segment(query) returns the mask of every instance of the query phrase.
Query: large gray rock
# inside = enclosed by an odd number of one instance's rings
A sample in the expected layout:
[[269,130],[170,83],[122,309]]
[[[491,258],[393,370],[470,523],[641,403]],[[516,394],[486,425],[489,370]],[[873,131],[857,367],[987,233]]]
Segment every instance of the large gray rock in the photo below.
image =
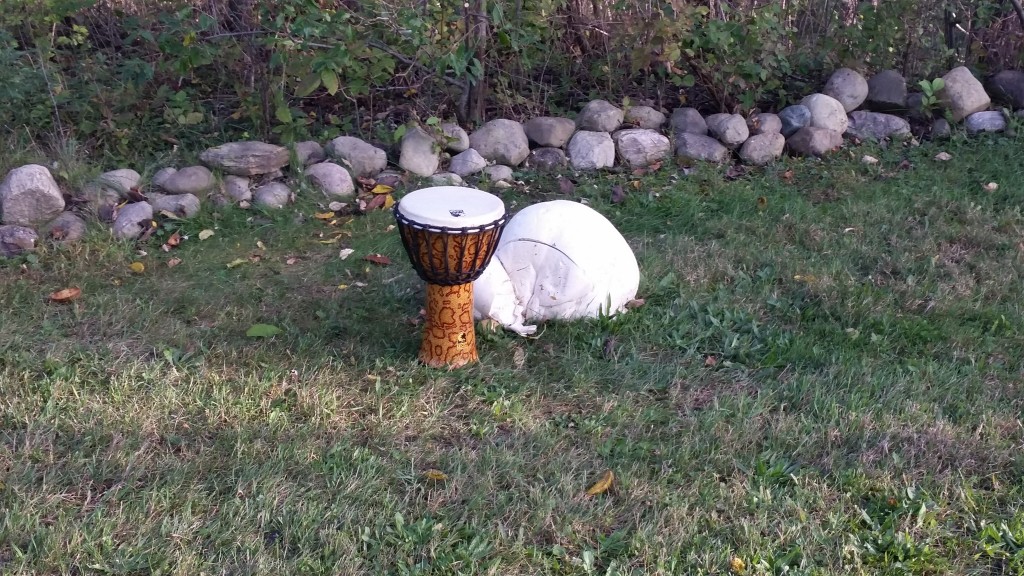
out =
[[55,219],[42,228],[41,232],[43,236],[59,244],[69,244],[77,242],[83,238],[87,231],[87,225],[84,219],[73,213],[69,212],[63,212]]
[[208,149],[200,154],[200,160],[207,166],[213,169],[217,169],[227,174],[232,174],[242,176],[250,176],[271,173],[288,165],[290,161],[289,151],[285,147],[258,141],[238,141],[224,144]]
[[994,75],[989,81],[989,91],[998,101],[1002,102],[1015,109],[1024,108],[1024,72],[1015,70],[1004,70]]
[[152,207],[152,211],[156,213],[164,211],[168,212],[182,218],[191,218],[195,216],[199,213],[201,205],[200,199],[193,194],[167,195],[152,194],[149,199],[149,203]]
[[513,171],[511,167],[499,164],[489,166],[483,170],[483,174],[492,182],[505,181],[512,181],[513,177]]
[[936,140],[948,138],[951,136],[951,127],[948,121],[944,118],[938,118],[933,123],[930,135],[932,139]]
[[568,145],[568,154],[572,167],[581,170],[595,170],[613,166],[615,157],[615,145],[609,133],[594,131],[580,130],[575,133]]
[[327,145],[326,150],[331,157],[340,160],[342,164],[350,167],[352,175],[357,178],[364,178],[376,176],[387,167],[387,155],[384,150],[377,148],[358,138],[346,136],[342,136],[334,139]]
[[576,123],[579,130],[598,132],[612,132],[620,127],[624,119],[624,112],[619,108],[604,100],[599,99],[587,103],[578,115]]
[[664,125],[667,119],[665,114],[649,106],[632,106],[625,111],[623,123],[638,128],[658,130]]
[[618,157],[624,164],[632,168],[646,167],[669,156],[671,149],[671,144],[668,138],[653,129],[637,129],[618,130],[612,136],[615,143]]
[[868,93],[866,101],[868,109],[875,111],[886,112],[902,110],[905,105],[907,93],[906,79],[898,72],[894,70],[884,70],[871,77],[868,81]]
[[708,135],[708,127],[706,121],[696,109],[687,107],[688,108],[678,108],[673,111],[670,123],[672,134],[677,137],[681,134],[685,133],[701,135]]
[[782,122],[778,115],[773,113],[759,113],[753,115],[748,120],[748,126],[750,134],[755,135],[761,134],[782,133]]
[[838,101],[843,105],[845,112],[850,112],[862,105],[868,96],[869,88],[867,80],[859,73],[849,68],[840,68],[832,73],[822,92]]
[[440,126],[441,132],[444,139],[444,148],[447,152],[454,153],[460,153],[468,149],[470,145],[468,133],[460,126],[454,123],[442,123]]
[[165,183],[169,177],[177,172],[177,169],[172,167],[166,167],[159,170],[152,176],[151,181],[152,185],[163,190]]
[[321,145],[315,141],[304,141],[294,144],[294,151],[298,164],[302,166],[307,166],[321,162],[326,159],[326,153]]
[[532,150],[526,162],[527,166],[540,171],[556,171],[566,166],[567,162],[567,158],[564,152],[559,148],[543,147]]
[[0,257],[8,258],[17,256],[35,249],[38,238],[37,233],[32,229],[24,226],[14,225],[0,225]]
[[470,148],[452,157],[449,166],[449,171],[457,174],[461,177],[465,177],[481,171],[488,165],[487,160],[480,155],[475,149]]
[[721,163],[727,160],[730,154],[729,149],[712,137],[693,133],[677,133],[675,139],[676,155],[684,158]]
[[225,195],[236,202],[249,201],[252,199],[252,192],[250,186],[250,179],[246,177],[231,175],[226,175],[223,180],[223,191]]
[[490,161],[511,166],[517,166],[525,160],[529,153],[529,142],[523,127],[520,123],[506,119],[497,119],[489,121],[470,135],[470,146],[476,150],[481,156]]
[[141,176],[137,171],[130,169],[119,169],[102,173],[95,181],[98,186],[105,187],[115,191],[122,196],[126,195],[130,189],[138,187],[141,182]]
[[976,134],[982,132],[999,132],[1005,130],[1007,126],[1007,120],[1001,111],[981,111],[967,116],[965,122],[965,126],[968,132],[972,134]]
[[775,133],[764,133],[755,135],[746,140],[739,151],[739,156],[743,162],[753,165],[765,165],[781,157],[785,149],[786,139],[781,133],[773,132]]
[[438,144],[434,138],[419,126],[410,126],[402,137],[400,146],[399,167],[421,177],[429,176],[436,172],[440,163],[440,150]]
[[171,194],[185,194],[204,195],[216,187],[216,179],[210,170],[203,166],[190,166],[177,171],[162,179],[160,188]]
[[787,138],[798,131],[802,128],[810,125],[811,119],[811,111],[805,106],[797,104],[789,106],[781,110],[778,115],[782,125],[781,132]]
[[282,208],[290,202],[292,198],[291,190],[285,184],[278,182],[270,182],[261,186],[254,191],[253,200],[255,204],[271,208]]
[[112,226],[112,231],[115,238],[120,239],[134,239],[139,237],[149,226],[153,218],[153,207],[147,202],[137,202],[121,207]]
[[848,127],[848,119],[844,105],[834,98],[818,93],[806,96],[801,102],[803,106],[807,107],[811,114],[810,126],[832,130],[842,135]]
[[3,224],[30,226],[52,220],[64,210],[65,204],[62,192],[47,168],[40,165],[26,165],[10,171],[0,185],[0,212]]
[[749,129],[743,116],[736,114],[722,114],[709,115],[706,119],[709,134],[717,139],[724,144],[727,148],[734,149],[740,146],[749,136]]
[[940,93],[940,97],[951,113],[954,121],[958,122],[970,115],[987,109],[992,102],[981,83],[966,67],[960,66],[950,71],[943,76],[944,86]]
[[539,147],[546,147],[563,148],[576,130],[576,124],[572,119],[557,117],[535,117],[527,121],[524,126],[525,133],[530,141]]
[[787,139],[787,145],[794,154],[806,156],[822,156],[829,152],[838,148],[842,145],[842,134],[836,131],[825,128],[807,126],[799,130]]
[[846,133],[861,140],[872,139],[878,141],[895,136],[904,136],[910,134],[910,126],[908,121],[898,116],[883,113],[864,111],[855,111],[849,115],[850,121]]
[[343,167],[337,164],[329,162],[324,162],[307,167],[304,171],[305,177],[327,197],[348,197],[355,194],[355,185],[349,172]]

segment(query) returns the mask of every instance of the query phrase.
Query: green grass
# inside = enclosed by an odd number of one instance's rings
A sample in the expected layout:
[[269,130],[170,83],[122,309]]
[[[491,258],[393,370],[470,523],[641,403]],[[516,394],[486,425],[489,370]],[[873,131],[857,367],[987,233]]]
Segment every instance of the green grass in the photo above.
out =
[[[0,573],[17,574],[725,574],[739,557],[747,574],[1015,574],[1024,572],[1024,429],[1021,424],[1024,339],[1023,149],[1017,139],[981,138],[947,143],[953,162],[933,161],[937,147],[860,148],[823,161],[791,159],[731,181],[718,168],[702,167],[688,175],[669,167],[643,178],[620,174],[580,176],[575,191],[622,229],[641,263],[644,306],[618,318],[544,325],[538,339],[481,334],[479,364],[454,372],[425,369],[415,363],[423,291],[383,211],[336,228],[308,217],[318,210],[310,196],[291,209],[270,213],[224,208],[178,226],[191,238],[171,253],[114,242],[97,227],[83,243],[0,264]],[[503,195],[515,207],[558,196],[555,182],[523,173],[528,188]],[[81,286],[84,296],[71,305],[51,305],[47,294],[69,285]],[[583,492],[608,468],[617,475],[611,492],[590,499]],[[244,336],[255,322],[284,329],[270,340]],[[395,262],[380,268],[359,258],[378,251]],[[319,242],[337,228],[352,232],[335,245]],[[631,191],[625,203],[610,203],[616,183]],[[877,167],[857,161],[865,151],[882,158]],[[443,482],[425,479],[428,468],[448,474]],[[142,275],[127,269],[136,258],[147,266]],[[347,261],[337,257],[342,246],[357,250]],[[196,238],[203,228],[217,231],[208,241]]]

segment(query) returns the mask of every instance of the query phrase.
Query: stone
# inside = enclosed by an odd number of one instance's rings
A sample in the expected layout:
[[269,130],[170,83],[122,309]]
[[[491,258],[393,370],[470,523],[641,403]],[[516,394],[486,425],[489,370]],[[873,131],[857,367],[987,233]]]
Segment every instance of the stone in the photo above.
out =
[[751,135],[778,133],[782,133],[782,122],[778,115],[773,113],[759,113],[752,116],[748,121],[748,128]]
[[432,175],[429,179],[432,186],[460,186],[464,184],[464,180],[459,175],[448,172],[443,172]]
[[882,112],[901,111],[905,105],[907,94],[907,86],[905,78],[896,70],[884,70],[872,76],[868,81],[868,93],[866,101],[867,106],[870,110]]
[[487,166],[487,160],[482,157],[475,149],[470,148],[452,157],[449,166],[449,171],[464,177],[477,173]]
[[52,220],[64,210],[65,204],[63,194],[50,172],[45,166],[30,164],[11,170],[0,184],[0,212],[3,224],[26,226],[31,226]]
[[294,144],[294,151],[297,162],[303,167],[322,162],[326,159],[326,153],[321,145],[315,141],[303,141]]
[[[221,208],[233,204],[232,199],[221,193],[214,193],[207,196],[207,201],[215,208]],[[249,201],[240,201],[238,206],[242,206],[243,202],[247,205],[249,205]]]
[[223,180],[223,191],[226,196],[236,202],[247,201],[251,201],[252,197],[252,192],[250,186],[250,179],[246,177],[231,175],[226,175]]
[[195,216],[199,213],[201,205],[200,199],[193,194],[167,195],[152,194],[149,199],[152,210],[156,213],[166,211],[181,218],[191,218]]
[[836,131],[819,127],[807,126],[799,130],[787,139],[787,145],[793,153],[805,156],[822,156],[842,145],[842,134]]
[[255,204],[271,208],[282,208],[291,201],[291,191],[285,184],[278,182],[270,182],[261,186],[254,191],[253,200]]
[[211,171],[203,166],[192,166],[178,170],[164,179],[160,188],[171,194],[187,194],[202,195],[213,189],[216,185],[216,181]]
[[567,163],[567,158],[563,150],[559,148],[546,147],[542,147],[532,150],[526,162],[527,166],[540,171],[556,171],[565,167]]
[[808,126],[811,121],[811,111],[805,106],[797,104],[789,106],[781,110],[778,115],[782,125],[781,132],[784,137],[788,138],[802,128]]
[[781,157],[785,149],[786,139],[781,133],[774,132],[753,135],[745,141],[739,151],[739,157],[744,163],[752,165],[765,165]]
[[851,112],[861,106],[868,97],[869,89],[868,81],[859,73],[849,68],[840,68],[831,75],[822,92],[840,102],[844,108],[845,112]]
[[122,196],[116,191],[106,187],[100,186],[94,183],[91,183],[84,186],[82,190],[82,194],[85,198],[92,213],[102,222],[112,222],[115,215],[116,207],[122,200]]
[[563,148],[576,130],[576,124],[572,119],[557,117],[535,117],[525,122],[524,129],[529,141],[540,147],[546,147]]
[[943,139],[951,137],[951,127],[948,121],[942,117],[933,122],[930,135],[932,139]]
[[568,145],[568,154],[570,162],[574,169],[585,170],[595,170],[613,166],[615,158],[615,145],[611,137],[607,132],[597,131],[580,130],[575,133]]
[[32,229],[28,227],[16,225],[0,225],[0,257],[9,258],[18,256],[26,252],[35,250],[38,239],[37,233]]
[[901,117],[890,114],[866,111],[855,111],[849,115],[849,124],[845,134],[864,140],[870,139],[879,141],[896,136],[903,136],[910,135],[910,125],[908,121]]
[[505,181],[512,181],[513,177],[513,171],[511,167],[498,164],[500,165],[493,165],[489,166],[483,170],[483,174],[492,182]]
[[223,144],[203,151],[199,157],[201,162],[210,168],[215,169],[227,174],[232,174],[240,176],[250,176],[266,174],[282,168],[288,165],[290,161],[290,154],[287,148],[259,141],[237,141]]
[[350,167],[352,176],[356,178],[367,178],[375,176],[387,167],[387,155],[385,151],[375,147],[358,138],[346,136],[334,138],[327,146],[326,151],[328,155],[341,161],[343,165]]
[[304,176],[327,197],[348,197],[355,195],[355,184],[348,170],[338,164],[330,162],[324,162],[307,167],[304,171]]
[[410,126],[403,135],[400,144],[399,167],[417,176],[426,177],[436,172],[440,163],[439,147],[436,141],[432,136],[419,126]]
[[442,123],[440,127],[444,140],[444,148],[447,152],[454,153],[461,153],[470,148],[469,137],[466,131],[460,125],[453,123]]
[[706,118],[709,134],[717,139],[724,144],[727,148],[734,149],[740,146],[749,136],[749,130],[745,118],[737,114],[712,114]]
[[637,128],[617,131],[611,137],[615,143],[617,156],[622,163],[632,168],[646,167],[667,157],[671,150],[671,144],[668,138],[653,129],[645,129]]
[[511,166],[517,166],[525,160],[529,153],[529,142],[523,127],[520,123],[506,119],[496,119],[488,122],[470,135],[470,146],[476,150],[481,156],[490,161]]
[[667,119],[664,113],[649,106],[632,106],[625,111],[623,122],[628,125],[633,126],[637,128],[659,130],[666,123]]
[[701,135],[708,135],[708,129],[707,123],[700,113],[695,108],[678,108],[673,111],[670,123],[671,129],[674,136],[685,133]]
[[120,240],[129,239],[137,239],[150,225],[154,214],[152,205],[147,202],[136,202],[124,206],[119,209],[117,216],[112,226],[112,230],[114,237]]
[[109,188],[119,193],[119,195],[126,195],[130,189],[138,187],[141,182],[141,176],[137,171],[130,169],[119,169],[102,173],[96,180],[99,186]]
[[165,167],[156,172],[151,179],[152,186],[163,189],[165,183],[169,177],[177,172],[177,169],[172,167]]
[[989,79],[989,90],[993,96],[999,101],[1015,109],[1020,108],[1024,108],[1024,72],[1015,70],[1005,70],[996,74]]
[[843,106],[838,100],[824,94],[817,93],[806,96],[801,102],[803,106],[807,107],[811,114],[810,126],[829,129],[842,134],[847,130],[849,121],[846,111]]
[[676,156],[697,160],[721,163],[727,160],[730,154],[729,149],[712,137],[693,133],[678,133],[675,140]]
[[981,111],[967,116],[965,120],[965,126],[969,134],[976,134],[982,132],[1000,132],[1006,129],[1007,125],[1007,120],[1001,111]]
[[391,170],[385,170],[377,175],[375,179],[375,184],[379,184],[389,186],[393,188],[396,188],[405,184],[406,176],[404,173]]
[[603,132],[613,132],[621,126],[624,118],[624,112],[619,108],[604,100],[597,99],[590,102],[585,105],[578,116],[576,122],[577,128],[582,131]]
[[55,219],[43,227],[40,231],[44,237],[48,238],[59,244],[71,244],[79,241],[84,237],[87,230],[87,225],[85,220],[79,216],[71,212],[63,212]]
[[905,106],[906,112],[909,118],[918,122],[924,122],[932,118],[932,114],[931,110],[927,110],[924,105],[925,98],[923,93],[919,92],[910,92],[907,97]]
[[939,92],[939,97],[951,112],[953,121],[958,122],[970,115],[987,109],[992,102],[981,83],[966,67],[960,66],[950,71],[943,76],[945,86]]

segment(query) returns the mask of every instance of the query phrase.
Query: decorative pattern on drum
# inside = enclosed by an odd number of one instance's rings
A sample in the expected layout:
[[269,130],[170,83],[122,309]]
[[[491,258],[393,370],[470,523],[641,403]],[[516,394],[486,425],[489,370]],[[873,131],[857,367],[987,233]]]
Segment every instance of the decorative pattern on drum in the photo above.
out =
[[472,283],[453,286],[446,286],[427,284],[426,324],[422,339],[419,357],[422,363],[435,368],[456,368],[478,361],[473,320],[473,294]]

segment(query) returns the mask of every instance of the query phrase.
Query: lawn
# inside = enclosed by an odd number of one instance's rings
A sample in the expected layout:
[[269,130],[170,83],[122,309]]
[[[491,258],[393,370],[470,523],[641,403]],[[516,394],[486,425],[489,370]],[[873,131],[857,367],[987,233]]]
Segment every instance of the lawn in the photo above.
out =
[[[423,291],[385,211],[331,224],[313,217],[320,209],[311,193],[281,212],[208,207],[193,221],[167,224],[189,238],[165,253],[158,235],[142,247],[116,242],[97,227],[79,244],[0,263],[0,572],[7,574],[772,574],[1019,574],[1024,572],[1023,399],[1024,149],[1019,138],[986,137],[919,146],[858,147],[824,161],[793,159],[738,175],[723,168],[666,166],[653,174],[580,175],[572,194],[606,215],[631,242],[641,266],[643,306],[617,318],[544,325],[536,339],[501,333],[479,334],[480,364],[450,373],[416,365]],[[524,184],[501,194],[511,208],[564,195],[553,178],[520,173]],[[70,304],[50,303],[50,292],[77,285],[84,295]],[[609,491],[592,497],[584,492],[609,469],[616,475]],[[257,322],[281,328],[271,339],[245,336]],[[383,267],[361,259],[374,252],[393,262]],[[873,166],[859,161],[866,152],[882,160]],[[627,193],[623,202],[612,202],[615,185]]]

